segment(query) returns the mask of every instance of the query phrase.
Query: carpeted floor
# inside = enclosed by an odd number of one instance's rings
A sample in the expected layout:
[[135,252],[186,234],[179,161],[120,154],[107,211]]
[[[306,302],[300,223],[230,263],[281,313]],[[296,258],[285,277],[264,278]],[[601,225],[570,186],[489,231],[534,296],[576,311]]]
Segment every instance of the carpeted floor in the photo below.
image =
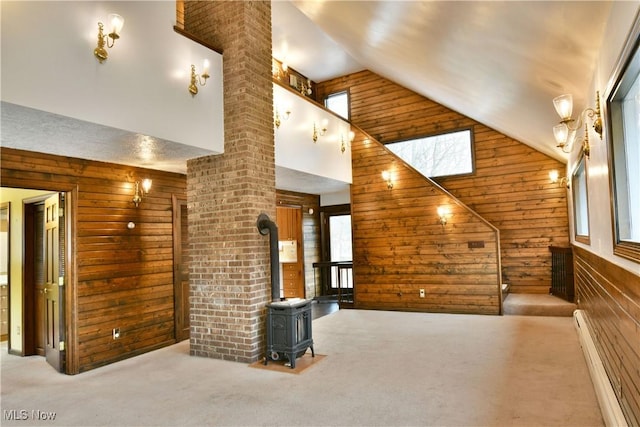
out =
[[574,312],[577,308],[576,303],[571,303],[553,295],[545,294],[521,294],[509,293],[504,300],[503,305],[503,311],[505,315],[551,316],[557,316],[572,317]]
[[[189,356],[188,341],[75,376],[62,375],[54,372],[41,357],[23,358],[2,353],[1,401],[4,426],[170,426],[486,426],[602,426],[603,422],[571,317],[556,317],[452,315],[353,310],[341,310],[313,321],[314,349],[327,357],[298,375],[263,369],[254,369],[245,364]],[[55,421],[36,421],[37,413],[55,413]],[[8,414],[27,414],[24,420],[7,420]]]

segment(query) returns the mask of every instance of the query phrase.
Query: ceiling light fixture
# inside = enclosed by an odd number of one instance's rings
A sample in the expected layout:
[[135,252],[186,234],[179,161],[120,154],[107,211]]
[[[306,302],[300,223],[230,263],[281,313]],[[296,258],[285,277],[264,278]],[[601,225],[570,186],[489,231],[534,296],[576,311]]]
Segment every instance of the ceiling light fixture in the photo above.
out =
[[196,74],[195,65],[191,64],[191,73],[190,84],[188,89],[192,96],[195,96],[198,92],[197,84],[199,83],[201,86],[205,86],[208,78],[210,77],[209,72],[209,61],[205,59],[203,63],[203,71],[201,75]]
[[[587,118],[593,122],[593,128],[602,140],[602,122],[600,110],[600,105],[599,91],[596,92],[596,108],[585,108],[579,115],[577,121],[572,118],[573,100],[572,95],[566,94],[557,97],[553,99],[553,103],[556,110],[561,119],[560,123],[552,128],[557,145],[563,152],[567,153],[571,152],[571,148],[568,142],[570,132],[574,132],[582,128],[584,123],[585,132],[585,136],[583,140],[583,151],[588,158],[590,151],[588,133],[588,129],[586,121]],[[575,126],[571,124],[575,122]]]
[[94,55],[99,61],[101,63],[109,57],[105,46],[108,48],[112,48],[116,40],[120,38],[119,34],[124,24],[124,18],[117,14],[113,13],[108,15],[109,28],[108,29],[109,33],[104,36],[104,26],[102,22],[98,22],[97,46],[94,50]]

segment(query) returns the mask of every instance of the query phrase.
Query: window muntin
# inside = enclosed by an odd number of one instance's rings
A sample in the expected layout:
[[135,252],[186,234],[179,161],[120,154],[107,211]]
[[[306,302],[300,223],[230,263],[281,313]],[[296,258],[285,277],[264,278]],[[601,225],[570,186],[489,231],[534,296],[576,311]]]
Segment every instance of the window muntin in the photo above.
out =
[[590,243],[588,198],[587,177],[587,173],[585,161],[585,157],[583,155],[576,167],[572,177],[572,191],[574,212],[574,221],[575,237],[577,241],[588,244]]
[[617,66],[615,82],[610,92],[606,103],[610,166],[610,180],[613,198],[612,202],[614,254],[640,262],[640,166],[640,106],[640,53],[638,37],[640,23],[636,23],[635,27],[623,52],[621,63],[625,66]]
[[470,174],[474,172],[472,133],[470,129],[385,144],[391,151],[426,177],[435,177]]
[[347,90],[342,92],[339,92],[328,95],[325,99],[325,107],[330,110],[347,120],[350,120],[349,98]]

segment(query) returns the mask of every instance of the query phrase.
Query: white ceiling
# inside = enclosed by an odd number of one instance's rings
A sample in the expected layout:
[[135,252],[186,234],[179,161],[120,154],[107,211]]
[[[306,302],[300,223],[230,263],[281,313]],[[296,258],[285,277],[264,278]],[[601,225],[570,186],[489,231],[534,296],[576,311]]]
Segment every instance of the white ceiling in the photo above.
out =
[[566,92],[574,94],[575,110],[584,108],[591,99],[586,99],[611,6],[611,2],[579,1],[313,1],[273,2],[273,56],[317,82],[364,69],[370,70],[422,95],[521,141],[565,163],[567,156],[555,147],[552,128],[558,121],[552,102],[552,98]]
[[[567,159],[554,145],[551,128],[558,122],[550,99],[564,92],[573,92],[577,109],[585,106],[584,94],[588,93],[611,2],[543,1],[472,1],[295,1],[273,1],[273,55],[316,82],[367,69],[498,130],[562,161]],[[106,132],[109,140],[121,138],[121,143],[108,144],[117,150],[100,149],[101,160],[119,163],[138,156],[128,154],[137,148],[137,134],[120,135],[90,123],[65,121],[59,126],[45,126],[48,131],[74,131],[73,138],[59,134],[60,141],[85,141],[84,150],[91,150],[98,134]],[[278,169],[276,179],[278,188],[321,194],[335,191],[339,183]],[[184,159],[197,155],[169,141],[158,141],[163,148],[155,159],[134,166],[179,171],[175,157],[186,166]],[[15,114],[31,115],[32,111],[5,110],[9,107],[3,103],[2,139],[16,134],[18,139],[37,144],[24,133],[44,131],[37,118],[30,118],[29,125],[10,130],[11,123],[21,123]],[[54,144],[45,147],[24,147],[49,152]],[[81,150],[63,155],[83,157]]]

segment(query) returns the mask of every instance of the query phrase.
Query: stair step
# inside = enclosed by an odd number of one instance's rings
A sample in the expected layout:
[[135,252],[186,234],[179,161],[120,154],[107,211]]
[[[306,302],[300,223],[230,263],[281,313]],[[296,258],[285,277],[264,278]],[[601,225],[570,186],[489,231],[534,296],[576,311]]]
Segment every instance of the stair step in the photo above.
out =
[[571,317],[577,308],[577,305],[552,295],[538,294],[518,294],[510,293],[505,298],[503,304],[503,314],[508,315],[547,316]]

